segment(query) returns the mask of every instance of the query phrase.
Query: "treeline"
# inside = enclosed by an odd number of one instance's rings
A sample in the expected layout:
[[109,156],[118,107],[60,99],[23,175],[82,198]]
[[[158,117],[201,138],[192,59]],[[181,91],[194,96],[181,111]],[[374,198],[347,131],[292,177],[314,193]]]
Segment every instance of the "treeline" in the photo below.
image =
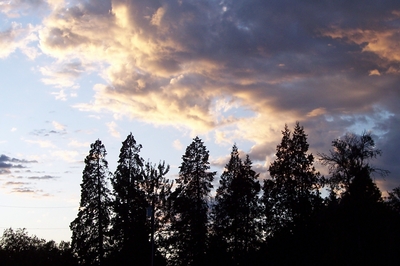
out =
[[[395,189],[384,199],[373,178],[374,174],[385,176],[389,172],[371,166],[370,161],[381,154],[369,133],[360,135],[348,134],[332,142],[332,148],[328,154],[318,154],[318,159],[329,169],[329,176],[323,177],[314,167],[315,157],[308,152],[309,145],[303,128],[297,122],[292,132],[286,125],[282,133],[281,143],[277,146],[275,159],[269,166],[269,178],[260,183],[259,174],[254,171],[249,156],[240,157],[237,146],[233,145],[229,161],[220,177],[218,187],[212,187],[217,173],[210,171],[209,152],[200,138],[195,137],[183,155],[178,177],[173,181],[166,178],[170,167],[163,162],[156,164],[144,160],[140,155],[141,146],[130,133],[122,144],[116,171],[111,175],[106,158],[106,149],[100,140],[94,141],[86,158],[81,187],[81,198],[79,211],[75,220],[71,222],[72,237],[71,244],[58,249],[68,265],[329,265],[397,265],[400,260],[399,246],[400,228],[400,188]],[[4,236],[0,242],[1,251],[5,251]],[[9,251],[9,257],[19,252]]]

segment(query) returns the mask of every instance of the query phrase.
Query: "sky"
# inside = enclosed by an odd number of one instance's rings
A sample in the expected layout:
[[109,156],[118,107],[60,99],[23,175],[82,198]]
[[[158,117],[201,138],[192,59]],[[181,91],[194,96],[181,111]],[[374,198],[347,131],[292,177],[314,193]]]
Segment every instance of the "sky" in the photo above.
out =
[[[262,178],[268,178],[267,168],[274,159],[275,150],[281,139],[281,133],[286,123],[292,130],[297,120],[304,127],[312,154],[328,153],[332,141],[349,132],[360,134],[364,131],[371,131],[377,147],[384,153],[372,163],[391,172],[386,178],[373,177],[384,194],[400,184],[400,120],[400,1],[313,1],[283,0],[279,1],[251,0],[88,0],[84,1],[44,0],[0,0],[0,209],[0,232],[6,228],[26,228],[29,233],[48,240],[70,241],[69,223],[77,216],[84,160],[95,140],[100,139],[106,147],[110,171],[115,170],[122,142],[131,131],[137,142],[143,145],[141,157],[154,163],[164,161],[171,166],[168,178],[176,178],[185,149],[195,136],[199,136],[210,151],[210,162],[218,177],[229,158],[234,142],[243,154],[249,154],[255,168]],[[318,170],[326,175],[328,170],[317,163]]]

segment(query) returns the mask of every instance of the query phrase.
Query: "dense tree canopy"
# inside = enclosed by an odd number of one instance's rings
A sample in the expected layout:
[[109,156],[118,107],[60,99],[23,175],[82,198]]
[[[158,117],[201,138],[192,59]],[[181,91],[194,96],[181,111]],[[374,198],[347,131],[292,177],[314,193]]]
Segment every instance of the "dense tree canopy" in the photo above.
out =
[[[157,164],[146,162],[139,156],[142,146],[136,142],[132,134],[128,135],[121,148],[117,168],[111,179],[111,192],[109,181],[109,173],[105,147],[100,140],[94,141],[86,158],[82,177],[80,206],[77,217],[71,224],[72,243],[63,242],[59,244],[28,235],[25,229],[6,229],[0,240],[0,261],[2,265],[159,265],[318,265],[322,262],[329,265],[397,265],[400,260],[398,240],[400,236],[400,188],[394,188],[385,199],[372,177],[373,173],[388,174],[371,165],[370,161],[382,152],[376,148],[371,134],[365,133],[359,136],[350,133],[332,142],[332,149],[328,155],[320,153],[321,161],[329,168],[329,176],[322,178],[314,167],[314,156],[308,152],[307,136],[303,127],[297,122],[292,132],[286,125],[282,133],[282,139],[276,150],[276,157],[269,167],[269,174],[261,188],[258,180],[261,176],[253,170],[253,165],[248,155],[242,160],[236,144],[232,148],[231,154],[215,190],[213,186],[215,172],[210,171],[209,152],[200,138],[196,137],[186,149],[178,175],[174,182],[166,177],[170,168],[164,161]],[[331,193],[327,196],[319,191],[327,188]]]
[[84,167],[81,188],[81,197],[79,211],[76,219],[72,221],[70,226],[72,233],[72,248],[80,263],[84,265],[101,265],[108,248],[108,235],[110,220],[110,205],[111,203],[108,185],[109,176],[108,163],[105,158],[106,154],[106,149],[100,140],[96,140],[91,146],[89,154],[85,159],[85,169]]
[[218,250],[219,254],[214,255],[217,257],[222,256],[227,253],[225,260],[233,265],[246,265],[249,263],[247,255],[250,250],[256,250],[261,237],[261,221],[260,217],[261,213],[258,193],[260,192],[260,185],[257,179],[259,175],[251,167],[252,163],[247,155],[244,162],[240,159],[238,150],[235,144],[232,149],[231,156],[220,179],[215,198],[212,223],[213,231],[213,249],[223,248],[222,250]]
[[210,172],[209,153],[200,138],[196,137],[193,141],[187,148],[185,153],[182,157],[182,163],[180,167],[179,177],[176,180],[176,188],[171,197],[172,202],[171,211],[171,229],[170,233],[171,247],[170,251],[174,257],[172,263],[178,265],[204,265],[205,255],[207,247],[206,246],[208,231],[208,218],[209,200],[210,192],[213,186],[212,182],[214,178],[215,172]]
[[134,137],[131,132],[122,144],[119,157],[117,169],[111,181],[113,189],[113,207],[112,230],[111,234],[114,247],[113,248],[114,252],[117,252],[114,259],[121,265],[125,264],[130,265],[134,259],[137,265],[148,265],[150,256],[148,236],[150,232],[150,228],[146,225],[146,210],[147,204],[145,191],[143,190],[144,178],[144,162],[139,153],[142,147],[141,145],[136,143]]
[[292,227],[303,223],[310,217],[312,213],[321,201],[319,192],[320,184],[320,174],[315,170],[314,163],[314,158],[312,154],[308,154],[308,149],[307,136],[304,131],[303,127],[296,123],[293,134],[286,125],[282,134],[282,141],[277,147],[276,157],[275,161],[270,164],[269,171],[271,178],[264,181],[262,199],[265,210],[265,221],[267,234],[272,234],[281,230],[289,226]]

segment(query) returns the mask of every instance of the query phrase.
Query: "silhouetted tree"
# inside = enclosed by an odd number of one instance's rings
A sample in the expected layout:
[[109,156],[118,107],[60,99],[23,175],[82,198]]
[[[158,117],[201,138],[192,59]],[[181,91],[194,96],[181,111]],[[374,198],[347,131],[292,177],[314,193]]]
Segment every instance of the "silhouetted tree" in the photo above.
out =
[[388,197],[386,202],[389,207],[397,213],[400,214],[400,186],[399,186],[395,188],[390,192],[388,193]]
[[100,140],[96,140],[91,146],[89,154],[85,159],[85,167],[83,171],[83,176],[81,186],[81,196],[80,205],[77,217],[70,225],[72,233],[72,248],[80,263],[86,265],[98,265],[102,264],[108,245],[107,233],[109,229],[110,219],[109,207],[111,202],[110,197],[110,192],[107,185],[109,177],[108,163],[105,158],[106,154],[106,149]]
[[149,225],[151,232],[150,239],[152,240],[151,244],[152,258],[154,265],[161,265],[165,264],[165,257],[168,256],[168,250],[166,249],[168,232],[168,200],[171,194],[171,190],[174,183],[165,177],[169,170],[169,165],[165,165],[165,162],[153,165],[149,161],[145,165],[144,172],[145,180],[143,189],[146,193],[146,198],[148,207]]
[[29,236],[26,229],[19,229],[13,230],[12,227],[4,230],[3,234],[0,239],[0,264],[6,266],[15,266],[22,265],[26,266],[35,265],[44,265],[42,266],[51,265],[76,265],[77,261],[73,257],[68,242],[61,242],[59,246],[53,241],[46,241],[35,236]]
[[381,154],[381,150],[376,148],[370,132],[363,132],[360,136],[352,133],[348,133],[341,138],[337,139],[332,142],[333,149],[329,151],[329,154],[319,153],[320,160],[323,164],[328,166],[331,176],[326,181],[330,189],[333,194],[341,194],[347,191],[353,179],[358,175],[365,175],[365,170],[368,174],[377,173],[384,176],[390,173],[386,170],[383,170],[370,165],[370,160]]
[[307,154],[309,146],[307,142],[307,137],[302,126],[297,122],[292,135],[286,124],[282,134],[282,142],[277,146],[276,159],[270,165],[269,170],[271,178],[264,181],[262,201],[265,209],[266,225],[267,235],[273,234],[285,228],[303,225],[309,219],[316,207],[320,204],[321,200],[319,193],[320,183],[320,174],[315,170],[313,154]]
[[333,149],[329,155],[320,154],[322,163],[328,166],[331,176],[326,180],[331,193],[327,207],[319,216],[318,235],[323,236],[319,240],[319,245],[326,247],[320,252],[326,257],[332,258],[331,265],[343,264],[352,265],[393,265],[398,263],[398,245],[394,239],[399,238],[399,231],[398,226],[399,218],[384,205],[379,189],[371,177],[371,174],[376,172],[385,175],[389,172],[370,165],[370,160],[381,154],[380,150],[375,147],[371,134],[365,132],[360,136],[348,133],[342,138],[332,142]]
[[193,141],[187,148],[185,153],[182,157],[182,163],[180,167],[179,177],[176,180],[177,187],[171,196],[171,221],[170,242],[171,264],[178,265],[204,265],[206,246],[208,231],[208,198],[210,193],[215,172],[209,172],[209,153],[200,138],[196,137]]
[[[249,262],[249,252],[257,249],[257,245],[261,237],[261,222],[260,218],[261,212],[258,194],[260,190],[260,185],[257,180],[258,176],[252,169],[252,163],[247,154],[245,163],[239,157],[239,152],[235,144],[232,149],[230,160],[227,164],[219,182],[220,184],[216,192],[215,203],[213,207],[213,245],[214,252],[217,251],[216,257],[222,256],[225,251],[228,255],[225,262],[232,265],[247,265]],[[225,263],[221,260],[220,263]]]
[[146,210],[147,204],[145,191],[143,190],[144,178],[144,174],[143,170],[144,164],[143,160],[139,155],[142,145],[136,143],[134,137],[131,132],[122,144],[119,157],[117,169],[111,181],[113,189],[113,212],[111,236],[112,236],[114,252],[118,252],[113,257],[114,262],[118,261],[118,265],[131,265],[134,260],[136,265],[148,265],[150,258],[150,247],[148,239],[150,231],[146,223]]

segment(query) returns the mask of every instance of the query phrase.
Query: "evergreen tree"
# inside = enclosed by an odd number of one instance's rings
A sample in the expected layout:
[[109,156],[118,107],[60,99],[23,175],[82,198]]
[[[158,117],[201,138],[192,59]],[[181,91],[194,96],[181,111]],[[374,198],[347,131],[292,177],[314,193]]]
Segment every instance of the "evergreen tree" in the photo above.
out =
[[85,167],[83,171],[83,177],[81,185],[81,196],[79,212],[76,219],[69,225],[72,232],[72,248],[80,263],[84,265],[101,265],[107,250],[107,235],[110,221],[109,208],[111,202],[107,183],[109,176],[108,163],[105,158],[106,154],[106,149],[100,140],[96,140],[91,146],[89,154],[85,159]]
[[144,164],[143,160],[139,155],[142,146],[136,142],[131,132],[121,146],[117,168],[111,181],[113,189],[114,200],[112,205],[113,209],[112,232],[113,248],[116,253],[113,257],[114,262],[117,261],[120,265],[124,264],[131,265],[133,260],[138,265],[148,265],[150,260],[150,247],[148,239],[150,231],[146,219],[146,210],[147,204],[145,192],[143,188],[144,181]]
[[151,249],[152,253],[151,259],[155,265],[161,265],[165,264],[164,258],[168,256],[168,250],[166,249],[166,245],[168,233],[168,200],[171,194],[171,190],[174,183],[165,177],[169,170],[169,165],[165,165],[165,162],[153,165],[149,162],[147,162],[144,169],[145,177],[144,187],[143,188],[146,193],[148,215],[149,227],[151,230],[150,240],[151,238]]
[[200,138],[196,137],[193,141],[187,148],[185,153],[182,157],[182,162],[180,169],[179,176],[176,181],[177,186],[171,197],[171,234],[170,239],[171,264],[180,265],[204,265],[208,227],[208,197],[212,187],[212,182],[216,172],[209,172],[209,153]]
[[213,248],[219,250],[217,256],[221,256],[225,251],[229,255],[226,259],[230,260],[230,264],[235,265],[247,265],[249,262],[249,253],[257,248],[257,244],[260,238],[260,207],[258,194],[260,190],[260,185],[257,180],[258,176],[251,168],[252,163],[247,154],[245,162],[239,158],[239,154],[236,144],[232,149],[230,160],[226,166],[220,180],[220,184],[216,192],[215,203],[213,210],[213,231],[214,235],[213,240],[215,246]]
[[267,234],[272,234],[279,231],[284,228],[302,225],[308,220],[314,210],[318,205],[320,201],[319,191],[320,183],[320,176],[313,166],[314,160],[313,154],[307,154],[309,146],[307,142],[307,137],[302,126],[297,122],[292,135],[286,124],[283,132],[282,142],[277,146],[276,159],[271,163],[269,170],[271,178],[264,181],[262,201],[265,209]]

